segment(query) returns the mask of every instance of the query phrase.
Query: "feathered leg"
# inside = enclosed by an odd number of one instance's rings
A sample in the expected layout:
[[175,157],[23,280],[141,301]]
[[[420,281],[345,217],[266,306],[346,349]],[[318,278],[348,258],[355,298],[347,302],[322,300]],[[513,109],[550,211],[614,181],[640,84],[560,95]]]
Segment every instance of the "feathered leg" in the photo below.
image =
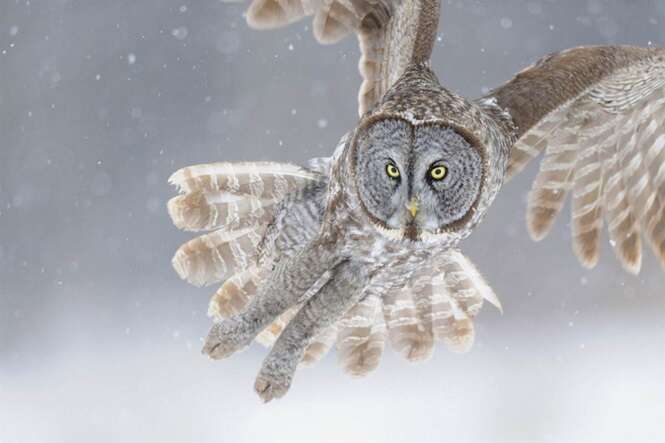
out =
[[255,389],[261,398],[266,402],[284,395],[289,388],[296,369],[304,354],[307,347],[315,336],[329,326],[335,323],[354,305],[358,302],[366,282],[362,266],[349,262],[343,262],[336,267],[330,280],[322,287],[320,291],[309,299],[281,334],[264,362],[256,380]]
[[285,259],[277,264],[271,275],[255,298],[251,301],[245,312],[233,316],[226,320],[214,324],[209,333],[202,351],[215,359],[224,358],[249,345],[254,338],[276,318],[292,306],[300,302],[302,297],[319,279],[326,271],[335,266],[335,258],[326,252],[325,248],[318,246],[313,246],[305,249],[299,254],[291,258]]

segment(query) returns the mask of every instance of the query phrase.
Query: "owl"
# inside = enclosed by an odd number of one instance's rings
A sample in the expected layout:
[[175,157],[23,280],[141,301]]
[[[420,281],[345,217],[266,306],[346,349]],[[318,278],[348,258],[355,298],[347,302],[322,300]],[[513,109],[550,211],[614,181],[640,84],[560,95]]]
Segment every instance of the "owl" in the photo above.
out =
[[357,34],[362,54],[359,67],[363,80],[359,95],[359,123],[343,136],[330,158],[314,159],[303,166],[271,162],[215,163],[182,168],[169,179],[180,191],[167,205],[171,217],[178,229],[209,232],[181,246],[172,260],[176,271],[185,280],[199,286],[223,282],[208,306],[214,321],[202,351],[214,359],[223,359],[257,341],[271,347],[256,378],[255,389],[264,402],[286,394],[297,368],[317,362],[334,344],[342,369],[355,376],[366,375],[376,368],[387,343],[411,362],[428,359],[437,340],[458,353],[469,349],[474,339],[473,319],[486,301],[501,309],[498,298],[460,248],[460,243],[481,222],[503,184],[543,152],[540,169],[527,199],[527,225],[534,240],[545,237],[567,198],[571,194],[573,249],[583,266],[593,267],[598,260],[600,237],[605,224],[617,258],[628,272],[639,273],[643,240],[665,265],[665,50],[621,46],[581,47],[546,56],[503,85],[476,100],[461,97],[440,84],[430,64],[440,13],[439,0],[254,0],[246,14],[250,26],[260,29],[278,28],[313,14],[313,35],[322,43],[334,43],[350,33]]

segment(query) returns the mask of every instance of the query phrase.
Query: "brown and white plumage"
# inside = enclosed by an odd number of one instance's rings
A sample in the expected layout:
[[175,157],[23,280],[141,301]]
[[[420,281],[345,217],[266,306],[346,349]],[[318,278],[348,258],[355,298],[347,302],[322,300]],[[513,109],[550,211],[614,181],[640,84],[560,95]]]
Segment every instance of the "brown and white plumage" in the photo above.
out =
[[519,138],[512,150],[508,176],[514,175],[541,152],[545,153],[540,169],[529,196],[527,220],[530,233],[537,241],[545,236],[562,207],[568,193],[572,191],[572,222],[574,251],[583,265],[593,267],[598,259],[602,225],[606,224],[611,243],[622,266],[631,273],[638,273],[641,266],[641,241],[642,235],[665,267],[665,208],[662,203],[665,194],[663,166],[665,154],[665,50],[617,46],[577,48],[546,57],[488,96],[510,114],[517,128]]
[[359,302],[347,312],[339,322],[336,346],[338,362],[347,373],[354,376],[364,376],[377,368],[385,348],[386,336],[386,329],[383,317],[381,296],[375,292],[370,292]]
[[257,29],[271,29],[290,24],[306,16],[313,15],[313,34],[319,42],[325,44],[335,43],[352,32],[358,36],[361,53],[359,68],[363,80],[358,96],[359,112],[361,116],[379,102],[385,93],[399,78],[409,66],[428,62],[435,41],[439,10],[439,2],[434,0],[416,1],[382,0],[253,0],[247,12],[247,20],[250,26]]
[[[360,122],[344,136],[331,158],[313,159],[306,168],[269,162],[210,164],[181,169],[170,180],[182,192],[167,205],[175,226],[188,231],[214,231],[184,244],[177,252],[172,263],[181,277],[196,285],[223,282],[209,304],[209,314],[216,319],[203,350],[213,358],[224,358],[255,340],[271,348],[254,387],[264,401],[281,396],[288,390],[296,367],[313,364],[335,345],[340,366],[354,376],[366,375],[378,367],[386,342],[409,361],[427,360],[438,340],[455,353],[469,350],[475,338],[473,321],[486,300],[501,310],[497,297],[472,263],[459,251],[459,244],[481,221],[505,181],[521,171],[533,158],[545,153],[528,199],[527,226],[536,241],[546,235],[571,193],[573,248],[581,263],[591,268],[596,263],[604,224],[620,264],[631,273],[640,272],[643,238],[665,266],[665,51],[627,47],[578,48],[547,56],[483,98],[470,101],[441,86],[429,63],[436,35],[439,12],[439,0],[253,0],[247,14],[248,23],[256,29],[273,29],[313,15],[313,33],[320,43],[334,43],[350,33],[357,34],[362,54],[359,67],[363,80],[359,95]],[[447,196],[445,188],[436,188],[430,178],[407,176],[409,204],[395,191],[401,184],[372,188],[371,179],[385,178],[384,165],[372,168],[376,147],[382,162],[387,156],[401,181],[393,156],[406,157],[412,174],[420,160],[457,167],[458,180],[449,200],[424,199],[432,194]],[[428,215],[418,220],[419,204]]]
[[180,169],[171,176],[169,182],[178,188],[181,194],[168,201],[169,213],[175,225],[181,229],[190,231],[209,230],[222,227],[226,232],[250,226],[267,224],[271,218],[271,208],[286,195],[297,190],[306,182],[321,179],[318,174],[294,165],[271,162],[258,162],[230,163],[226,162],[191,166]]
[[[210,301],[209,314],[214,318],[224,318],[242,311],[257,291],[265,275],[259,265],[259,247],[264,237],[267,225],[272,222],[279,202],[308,183],[323,180],[321,173],[288,164],[270,162],[220,163],[199,165],[182,168],[172,175],[170,181],[181,193],[168,202],[169,213],[175,225],[181,229],[191,231],[214,230],[210,233],[204,234],[182,245],[173,256],[173,265],[180,277],[197,286],[203,286],[220,282],[224,282]],[[271,330],[280,330],[284,321],[277,319]]]

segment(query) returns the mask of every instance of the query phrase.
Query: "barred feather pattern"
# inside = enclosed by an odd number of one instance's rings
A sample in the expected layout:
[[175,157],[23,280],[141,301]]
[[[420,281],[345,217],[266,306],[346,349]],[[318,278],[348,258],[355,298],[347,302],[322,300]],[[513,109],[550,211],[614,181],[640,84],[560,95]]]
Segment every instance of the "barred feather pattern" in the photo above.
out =
[[256,294],[260,283],[265,277],[257,266],[250,266],[227,279],[213,296],[210,301],[208,311],[208,315],[218,321],[239,313],[243,311],[249,302]]
[[[393,349],[408,360],[414,362],[426,360],[432,355],[435,340],[442,341],[451,352],[467,352],[473,344],[474,334],[473,320],[486,300],[501,309],[498,299],[471,262],[459,251],[451,249],[435,267],[424,269],[411,277],[403,287],[396,287],[382,294],[371,290],[335,324],[318,334],[307,347],[301,363],[302,368],[311,366],[325,356],[335,342],[338,362],[344,371],[353,376],[365,376],[378,368],[387,340]],[[212,300],[209,312],[216,316],[226,317],[242,311],[256,291],[252,278],[255,271],[251,269],[228,280]],[[257,342],[267,347],[271,347],[289,322],[293,319],[301,307],[302,303],[291,308],[281,315],[256,338]],[[220,295],[241,289],[242,296],[227,297]],[[310,291],[314,294],[321,283]]]
[[586,150],[580,151],[573,176],[572,209],[571,220],[574,252],[581,264],[586,267],[594,267],[599,259],[599,250],[600,236],[603,225],[601,201],[605,191],[603,163],[604,155],[600,145],[591,145]]
[[467,352],[473,343],[474,335],[473,321],[486,300],[501,310],[501,306],[495,294],[468,258],[459,251],[451,249],[430,266],[426,266],[409,277],[405,283],[381,293],[370,290],[358,304],[348,312],[338,324],[337,347],[339,363],[346,372],[355,376],[364,376],[377,368],[388,338],[392,348],[408,360],[414,362],[426,360],[432,355],[435,341],[442,341],[448,349],[454,352]]
[[[256,29],[272,29],[288,25],[306,16],[313,15],[313,33],[318,42],[325,44],[334,44],[357,29],[361,55],[359,70],[364,79],[359,94],[359,114],[362,115],[372,104],[377,102],[387,89],[382,77],[384,65],[384,58],[388,56],[388,50],[385,46],[385,25],[390,18],[389,13],[392,8],[391,1],[375,2],[355,0],[253,0],[247,12],[248,25]],[[376,10],[376,25],[369,30],[360,31],[362,21],[372,9]],[[375,8],[377,4],[383,6]]]
[[433,349],[433,338],[431,330],[427,328],[418,315],[413,291],[412,280],[406,285],[400,289],[390,291],[383,296],[383,312],[390,342],[393,349],[409,361],[418,361],[425,360],[431,356]]
[[481,309],[484,301],[488,301],[501,311],[501,305],[497,297],[470,260],[457,250],[452,250],[443,257],[440,265],[439,278],[433,280],[431,289],[433,296],[432,321],[435,338],[444,342],[448,349],[454,352],[466,352],[471,348],[475,335],[473,320]]
[[514,144],[511,150],[511,154],[506,173],[506,180],[509,180],[522,171],[530,161],[538,157],[548,144],[549,137],[556,133],[559,127],[563,125],[564,120],[555,114],[551,114],[546,117],[534,128],[528,132]]
[[541,240],[550,230],[556,215],[561,209],[565,201],[566,194],[571,186],[571,179],[577,158],[578,132],[582,124],[578,123],[560,129],[547,144],[545,158],[541,161],[540,169],[528,197],[527,216],[527,224],[534,239]]
[[[305,169],[294,165],[270,162],[218,163],[192,166],[181,169],[171,176],[170,181],[182,193],[169,201],[168,208],[174,224],[181,229],[192,231],[216,230],[192,240],[180,247],[173,258],[173,265],[180,277],[197,286],[202,286],[223,281],[222,285],[210,300],[208,312],[211,317],[220,320],[242,312],[253,297],[266,276],[266,267],[259,264],[261,244],[267,249],[264,254],[276,253],[289,254],[286,248],[290,245],[294,248],[312,234],[302,229],[303,225],[316,225],[312,211],[301,211],[305,219],[285,220],[282,214],[269,239],[265,238],[267,225],[275,220],[276,212],[286,197],[298,199],[298,191],[310,184],[325,181],[330,159],[321,158],[310,161],[311,168]],[[298,309],[294,308],[284,314],[265,330],[257,340],[270,346]],[[307,350],[303,362],[310,363],[321,357],[334,342],[329,333],[317,338]],[[266,258],[268,267],[271,259]]]
[[196,232],[220,228],[227,232],[257,225],[266,224],[271,220],[273,207],[279,201],[275,199],[267,199],[261,200],[252,196],[240,197],[230,194],[195,191],[190,193],[177,196],[169,200],[167,207],[172,220],[179,229]]
[[[227,286],[222,286],[214,298],[216,302],[211,308],[212,312],[224,313],[234,303],[241,307],[241,301],[248,297],[242,289],[248,285],[256,286],[258,273],[248,280],[248,274],[240,272],[256,265],[259,246],[263,239],[268,224],[273,220],[277,206],[287,195],[291,195],[309,183],[317,183],[325,179],[324,175],[293,165],[270,162],[216,163],[182,168],[171,176],[170,183],[176,186],[181,193],[168,202],[169,213],[175,225],[184,230],[217,230],[189,241],[178,249],[172,261],[180,277],[197,286],[202,286],[230,279]],[[229,298],[239,297],[231,302],[223,302]]]
[[375,292],[368,292],[363,299],[347,312],[338,324],[338,333],[336,339],[336,346],[338,362],[345,372],[353,376],[365,376],[377,368],[385,348],[386,336],[386,329],[382,311],[382,301],[380,295]]
[[181,278],[196,286],[206,286],[210,284],[220,282],[230,277],[237,272],[254,264],[256,260],[256,250],[261,240],[264,227],[248,228],[228,233],[221,230],[200,236],[182,245],[177,251],[172,260],[173,267]]
[[545,153],[528,199],[527,222],[532,239],[539,240],[546,236],[565,201],[566,196],[572,191],[572,215],[573,249],[580,262],[587,267],[594,267],[598,261],[602,226],[606,223],[610,244],[623,268],[633,274],[639,273],[642,261],[642,236],[646,240],[654,253],[665,267],[665,163],[665,67],[646,63],[616,73],[553,112],[523,136],[513,148],[509,170],[511,175],[518,172],[544,149]]
[[184,230],[191,231],[222,229],[228,232],[251,226],[266,224],[271,220],[275,205],[288,194],[302,187],[305,183],[322,179],[321,174],[294,165],[271,162],[248,162],[234,163],[224,162],[191,166],[180,169],[170,177],[169,182],[178,188],[181,194],[171,199],[167,205],[170,216],[177,227]]
[[282,198],[285,194],[301,187],[304,182],[318,179],[319,175],[299,166],[286,163],[268,162],[220,162],[216,163],[196,165],[183,168],[175,172],[169,179],[169,183],[176,186],[180,193],[189,193],[194,191],[215,192],[221,192],[239,196],[250,196],[260,199]]
[[332,45],[351,33],[357,33],[361,52],[359,70],[363,78],[358,97],[360,116],[372,108],[403,73],[409,65],[429,62],[438,23],[439,0],[253,0],[246,14],[248,24],[255,29],[273,29],[288,25],[308,16],[313,16],[313,33],[318,42]]
[[337,328],[335,324],[322,331],[313,338],[306,348],[302,359],[300,363],[300,367],[311,367],[325,356],[335,343],[337,334]]

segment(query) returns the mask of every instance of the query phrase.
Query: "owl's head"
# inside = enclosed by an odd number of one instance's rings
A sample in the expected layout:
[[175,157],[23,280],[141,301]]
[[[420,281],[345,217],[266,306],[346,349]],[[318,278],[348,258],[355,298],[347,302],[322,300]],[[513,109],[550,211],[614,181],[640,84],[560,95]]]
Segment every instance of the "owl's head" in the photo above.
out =
[[434,239],[448,236],[466,228],[477,206],[485,173],[485,164],[482,152],[470,137],[453,128],[440,124],[414,125],[406,120],[391,117],[371,120],[357,130],[354,145],[354,168],[357,194],[364,211],[372,224],[382,233],[391,238],[404,238],[414,241]]

